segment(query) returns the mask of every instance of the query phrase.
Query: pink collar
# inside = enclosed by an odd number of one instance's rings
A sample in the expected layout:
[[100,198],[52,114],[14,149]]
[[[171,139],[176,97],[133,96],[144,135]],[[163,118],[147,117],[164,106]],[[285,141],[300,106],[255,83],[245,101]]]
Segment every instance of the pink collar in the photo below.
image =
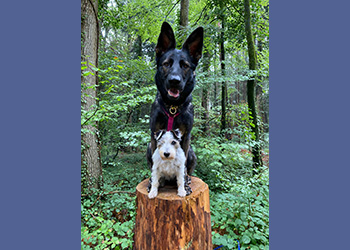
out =
[[181,113],[175,113],[177,112],[177,108],[176,108],[172,106],[171,109],[175,109],[174,113],[170,114],[168,113],[166,109],[162,107],[163,109],[163,110],[168,117],[168,120],[167,131],[169,131],[173,129],[173,125],[174,119],[175,118]]

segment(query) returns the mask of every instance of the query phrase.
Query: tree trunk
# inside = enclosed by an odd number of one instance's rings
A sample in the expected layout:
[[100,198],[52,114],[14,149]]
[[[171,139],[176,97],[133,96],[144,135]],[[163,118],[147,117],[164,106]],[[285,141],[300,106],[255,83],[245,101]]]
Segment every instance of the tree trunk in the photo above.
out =
[[[251,114],[253,120],[251,128],[255,135],[255,139],[256,143],[252,150],[254,166],[256,167],[262,165],[261,152],[260,146],[258,144],[260,135],[259,134],[259,129],[257,119],[257,115],[255,101],[255,86],[256,84],[254,79],[252,80],[248,80],[247,85],[247,89],[248,107]],[[248,46],[249,66],[249,70],[257,70],[257,62],[254,42],[251,30],[250,15],[250,5],[249,0],[244,0],[244,7],[245,29],[247,42]]]
[[186,34],[186,28],[188,25],[189,4],[189,0],[181,0],[180,5],[179,25],[179,31],[178,44],[183,44],[184,40],[185,42]]
[[[209,89],[210,87],[208,83],[204,83],[203,87],[202,88],[202,100],[201,104],[204,111],[203,112],[202,117],[203,121],[202,130],[205,135],[207,135],[209,130],[209,126],[208,122],[209,118]],[[203,59],[203,72],[205,72],[207,77],[208,75],[209,77],[210,58],[210,54],[207,50],[207,52],[205,52]]]
[[209,195],[208,185],[198,178],[192,176],[192,182],[190,185],[192,189],[192,194],[183,198],[177,196],[177,188],[168,186],[159,189],[158,196],[152,200],[148,198],[147,186],[150,179],[143,180],[136,188],[137,200],[137,211],[134,235],[134,250],[173,250],[177,249],[198,250],[213,250],[212,243]]
[[[83,70],[94,73],[89,75],[81,77],[82,89],[82,102],[81,104],[84,110],[89,111],[93,110],[97,108],[96,101],[97,91],[96,87],[97,83],[97,73],[92,67],[97,67],[98,39],[98,20],[97,16],[98,4],[98,0],[81,0],[81,12],[82,20],[81,24],[82,40],[81,53],[82,57],[82,61],[86,62],[87,69]],[[99,143],[97,132],[97,122],[90,122],[82,127],[90,132],[84,132],[81,136],[84,149],[82,153],[82,181],[83,188],[87,188],[89,189],[92,187],[99,188],[99,183],[102,177],[102,169],[100,156]],[[88,88],[93,85],[95,87]]]
[[[225,18],[223,14],[221,18],[221,25],[220,46],[220,58],[221,64],[222,76],[225,76],[225,58],[224,39],[224,38]],[[227,86],[225,81],[223,81],[222,84],[222,100],[221,107],[222,105],[221,124],[221,134],[226,128],[226,113],[227,93]]]
[[[219,106],[218,99],[218,82],[215,81],[214,83],[213,94],[213,107],[217,107]],[[217,58],[215,55],[213,60],[214,60],[213,64],[214,68],[214,72],[218,71],[217,70]],[[214,45],[217,46],[217,45],[218,44]],[[215,50],[216,52],[216,47]]]
[[182,26],[182,28],[187,27],[188,23],[189,4],[189,0],[181,0],[180,7],[180,26]]

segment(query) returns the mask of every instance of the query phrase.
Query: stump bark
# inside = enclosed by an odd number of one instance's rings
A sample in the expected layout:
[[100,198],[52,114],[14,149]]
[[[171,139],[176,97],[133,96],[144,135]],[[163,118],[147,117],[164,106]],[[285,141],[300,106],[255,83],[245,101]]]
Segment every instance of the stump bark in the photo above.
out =
[[143,180],[136,188],[137,200],[136,199],[137,211],[134,235],[134,250],[212,250],[211,227],[209,193],[208,185],[200,179],[192,176],[192,182],[190,185],[192,189],[192,194],[182,198],[177,195],[177,187],[173,186],[166,186],[158,189],[158,196],[152,200],[148,198],[147,186],[150,179]]

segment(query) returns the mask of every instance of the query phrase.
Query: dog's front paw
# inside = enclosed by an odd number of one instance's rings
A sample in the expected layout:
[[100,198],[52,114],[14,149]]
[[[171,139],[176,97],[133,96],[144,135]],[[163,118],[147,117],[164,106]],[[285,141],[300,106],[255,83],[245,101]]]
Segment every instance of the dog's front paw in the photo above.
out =
[[151,189],[151,190],[148,195],[149,199],[152,199],[156,197],[158,193],[159,192],[155,189]]
[[192,192],[192,190],[190,186],[188,184],[186,187],[185,185],[186,195],[190,195]]
[[185,181],[187,184],[191,184],[191,176],[187,175],[185,177]]
[[152,178],[150,178],[149,181],[147,188],[147,192],[149,193],[151,189],[152,185]]
[[185,197],[186,196],[186,192],[184,188],[180,189],[178,189],[178,191],[177,195],[181,197]]

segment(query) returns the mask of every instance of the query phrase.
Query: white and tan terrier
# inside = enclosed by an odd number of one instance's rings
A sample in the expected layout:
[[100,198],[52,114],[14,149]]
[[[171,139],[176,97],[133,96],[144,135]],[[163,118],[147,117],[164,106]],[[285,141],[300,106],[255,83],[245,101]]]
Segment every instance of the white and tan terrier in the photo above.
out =
[[159,184],[161,178],[165,180],[171,180],[176,178],[178,190],[177,195],[182,197],[186,196],[185,185],[185,166],[186,158],[183,150],[180,145],[181,137],[181,133],[179,129],[169,131],[161,130],[155,133],[155,138],[157,142],[157,147],[152,156],[153,163],[152,167],[151,188],[149,192],[148,197],[151,199],[156,197],[158,193]]

